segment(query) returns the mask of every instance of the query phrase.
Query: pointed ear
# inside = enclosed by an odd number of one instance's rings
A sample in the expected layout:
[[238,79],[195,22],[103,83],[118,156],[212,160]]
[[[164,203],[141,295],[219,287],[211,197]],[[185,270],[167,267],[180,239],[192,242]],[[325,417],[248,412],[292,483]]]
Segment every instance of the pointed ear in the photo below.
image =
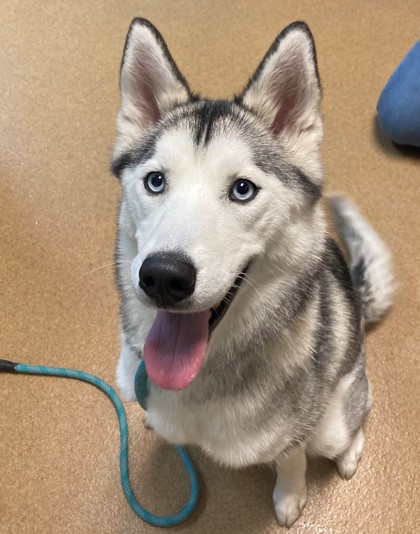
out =
[[322,125],[319,109],[321,98],[321,90],[317,68],[315,47],[311,32],[304,22],[295,22],[284,29],[276,39],[237,101],[252,110],[263,119],[274,134],[280,137],[295,137],[297,141],[302,135],[309,134],[314,140],[314,132],[319,144],[322,134]]
[[128,32],[122,61],[120,77],[121,105],[117,120],[117,127],[118,135],[116,153],[120,153],[154,124],[167,112],[176,105],[187,101],[190,97],[190,91],[188,85],[174,62],[162,37],[157,30],[149,21],[140,18],[133,20]]

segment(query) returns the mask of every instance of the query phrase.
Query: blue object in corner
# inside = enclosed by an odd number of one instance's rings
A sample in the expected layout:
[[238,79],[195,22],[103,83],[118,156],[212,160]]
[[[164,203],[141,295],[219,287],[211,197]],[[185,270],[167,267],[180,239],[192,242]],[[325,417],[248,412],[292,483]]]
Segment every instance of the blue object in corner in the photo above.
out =
[[418,41],[399,65],[388,81],[380,96],[377,106],[379,124],[384,133],[395,143],[420,147],[420,41]]

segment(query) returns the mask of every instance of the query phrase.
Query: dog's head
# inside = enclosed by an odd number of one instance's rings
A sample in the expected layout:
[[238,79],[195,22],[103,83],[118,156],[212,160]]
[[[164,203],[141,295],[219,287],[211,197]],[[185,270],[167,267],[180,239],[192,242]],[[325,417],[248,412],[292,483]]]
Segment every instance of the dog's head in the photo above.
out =
[[[242,93],[232,101],[207,100],[194,95],[171,57],[164,41],[152,24],[142,18],[132,22],[127,38],[121,69],[121,106],[117,121],[118,135],[113,158],[113,170],[122,182],[125,216],[136,249],[131,267],[132,283],[137,296],[142,303],[160,309],[145,348],[146,367],[157,385],[176,389],[189,384],[201,364],[210,331],[226,311],[247,271],[264,255],[269,256],[274,243],[283,243],[283,254],[287,256],[289,247],[299,240],[298,222],[307,220],[321,194],[321,169],[319,154],[322,126],[319,108],[321,96],[313,39],[307,26],[300,22],[288,26],[276,39]],[[167,376],[176,359],[190,361],[181,379]],[[170,352],[169,346],[179,343],[180,349],[165,362],[161,351]]]

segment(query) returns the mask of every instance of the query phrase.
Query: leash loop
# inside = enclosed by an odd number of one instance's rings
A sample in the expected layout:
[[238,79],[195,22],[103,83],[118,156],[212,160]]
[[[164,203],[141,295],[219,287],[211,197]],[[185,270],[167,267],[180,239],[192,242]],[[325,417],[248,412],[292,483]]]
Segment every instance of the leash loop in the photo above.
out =
[[[114,407],[118,417],[120,432],[120,471],[122,488],[127,501],[134,512],[144,521],[153,526],[162,527],[171,527],[184,522],[192,514],[196,507],[199,495],[199,489],[197,473],[190,457],[184,448],[180,446],[175,447],[186,469],[190,483],[190,496],[188,502],[182,510],[173,516],[159,516],[151,513],[140,504],[134,493],[129,479],[128,456],[128,428],[126,414],[123,404],[116,392],[111,386],[96,376],[79,370],[41,366],[31,366],[0,359],[0,372],[7,372],[23,374],[61,377],[79,380],[95,386],[108,396]],[[144,387],[147,387],[147,376],[143,374]],[[138,379],[136,375],[136,385]]]

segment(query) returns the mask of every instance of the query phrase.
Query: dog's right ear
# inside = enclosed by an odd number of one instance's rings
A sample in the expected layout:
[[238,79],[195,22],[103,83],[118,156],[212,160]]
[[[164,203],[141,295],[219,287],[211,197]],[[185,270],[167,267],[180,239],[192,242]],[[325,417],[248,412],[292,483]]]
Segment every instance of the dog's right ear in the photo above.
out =
[[121,67],[120,79],[121,105],[117,120],[117,128],[118,136],[115,149],[114,156],[119,156],[137,140],[167,112],[176,105],[187,101],[190,97],[189,87],[172,58],[165,42],[155,27],[147,20],[139,18],[133,20],[129,29],[125,45]]

